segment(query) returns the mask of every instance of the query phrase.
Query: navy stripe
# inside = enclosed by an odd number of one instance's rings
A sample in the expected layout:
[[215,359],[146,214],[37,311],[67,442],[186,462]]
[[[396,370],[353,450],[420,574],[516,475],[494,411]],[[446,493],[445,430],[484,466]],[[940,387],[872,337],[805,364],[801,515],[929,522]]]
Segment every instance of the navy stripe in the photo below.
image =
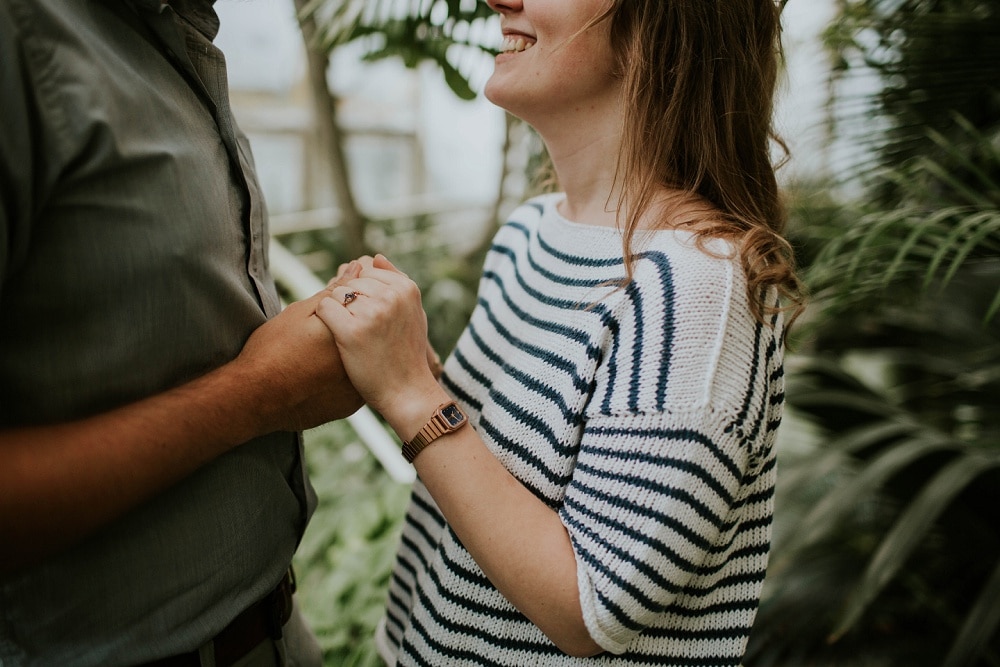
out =
[[[697,442],[706,446],[714,455],[716,460],[726,467],[734,479],[738,480],[742,478],[743,473],[737,464],[726,454],[722,451],[710,437],[697,431],[686,429],[656,428],[636,429],[627,429],[619,427],[594,427],[588,426],[585,430],[585,437],[604,436],[610,437],[625,436],[632,438],[659,439]],[[629,452],[628,459],[632,457],[635,453]]]
[[[717,526],[721,526],[723,522],[722,518],[713,513],[709,507],[688,491],[664,484],[658,480],[636,475],[616,473],[597,468],[586,463],[578,463],[576,469],[610,483],[618,494],[617,486],[629,486],[648,490],[656,492],[659,497],[658,501],[669,499],[676,499],[681,501],[705,519]],[[577,480],[577,487],[583,484]],[[708,474],[702,470],[703,476]]]
[[[654,539],[622,522],[613,520],[599,513],[589,509],[568,493],[564,501],[564,507],[595,520],[621,534],[625,535],[638,542],[643,543],[678,564],[685,563],[682,559],[674,553],[667,544]],[[612,504],[619,507],[629,509],[642,516],[663,521],[665,526],[682,535],[697,547],[706,550],[711,547],[711,543],[669,515],[661,512],[657,512],[632,504],[628,504],[621,501]],[[601,497],[606,500],[612,497],[608,494],[586,494]]]
[[[740,429],[745,421],[753,395],[752,388],[754,386],[758,371],[759,360],[757,355],[754,355],[751,365],[750,372],[750,377],[747,385],[748,389],[745,395],[743,404],[733,423],[726,429],[726,433],[734,429]],[[754,338],[752,349],[756,350],[759,349],[763,325],[758,322],[755,327]]]
[[[544,362],[546,365],[554,367],[567,373],[573,380],[574,386],[578,391],[585,392],[590,388],[590,381],[578,375],[576,365],[550,351],[528,343],[511,334],[509,330],[499,322],[492,310],[487,304],[479,302],[491,324],[499,335],[513,346]],[[469,330],[479,349],[486,357],[501,367],[505,365],[503,360],[482,339],[474,325],[470,324]]]
[[[675,315],[674,310],[675,297],[674,292],[673,275],[669,259],[666,255],[660,252],[644,252],[638,258],[649,260],[659,273],[660,299],[664,306],[661,325],[661,341],[659,345],[663,355],[657,376],[656,401],[655,405],[657,410],[663,410],[665,405],[667,380],[668,380],[673,348]],[[632,385],[629,395],[635,397],[635,403],[629,402],[633,410],[638,412],[638,387],[640,380],[648,380],[649,369],[643,369],[642,363],[644,359],[643,348],[646,337],[645,332],[644,311],[641,300],[642,296],[637,285],[634,281],[629,285],[628,292],[633,295],[634,313],[636,328],[634,335],[637,344],[633,354],[633,367],[631,375]]]
[[606,459],[624,461],[636,464],[636,467],[647,465],[652,465],[665,468],[670,468],[696,476],[727,504],[733,503],[733,496],[725,487],[704,468],[686,460],[622,448],[613,449],[596,446],[591,442],[586,441],[581,444],[579,455],[598,456]]
[[[654,569],[651,565],[640,560],[627,550],[605,541],[601,541],[599,535],[588,525],[576,519],[572,515],[563,513],[563,520],[568,527],[575,529],[580,533],[597,542],[611,553],[619,557],[622,561],[632,565],[665,591],[669,593],[676,593],[681,590],[680,586],[669,580]],[[662,544],[652,544],[652,540],[641,536],[645,539],[636,540],[647,544],[658,552],[663,554],[664,558],[676,564],[686,573],[692,573],[697,569],[694,564],[687,561],[671,549]],[[584,547],[579,539],[574,538],[574,542],[579,550],[587,554],[587,558],[601,562],[590,554],[590,550]],[[607,570],[613,575],[613,571],[602,565],[598,565],[602,571]]]

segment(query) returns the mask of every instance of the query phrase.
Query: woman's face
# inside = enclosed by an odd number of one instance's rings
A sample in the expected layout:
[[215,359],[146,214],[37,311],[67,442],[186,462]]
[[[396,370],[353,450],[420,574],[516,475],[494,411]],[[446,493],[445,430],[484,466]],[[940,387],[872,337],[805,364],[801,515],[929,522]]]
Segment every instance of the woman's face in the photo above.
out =
[[615,63],[610,43],[610,19],[586,27],[610,7],[612,0],[488,0],[490,7],[500,14],[503,37],[501,52],[496,58],[494,73],[486,84],[485,93],[488,99],[537,127],[546,120],[571,118],[574,111],[586,110],[591,112],[600,105],[617,102],[619,83],[614,75]]

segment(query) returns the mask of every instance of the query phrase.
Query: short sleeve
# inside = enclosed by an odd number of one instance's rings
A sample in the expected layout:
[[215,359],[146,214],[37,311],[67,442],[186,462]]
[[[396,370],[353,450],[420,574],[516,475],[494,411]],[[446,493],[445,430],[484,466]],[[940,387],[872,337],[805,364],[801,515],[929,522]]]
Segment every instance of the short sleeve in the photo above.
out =
[[719,537],[736,496],[746,464],[746,454],[733,431],[726,432],[727,419],[707,409],[679,414],[660,413],[605,417],[589,421],[585,429],[574,474],[560,514],[570,534],[577,559],[579,588],[585,620],[595,642],[613,653],[623,652],[631,639],[666,609],[700,567]]
[[[765,366],[768,349],[761,328],[749,312],[745,288],[738,262],[683,245],[661,254],[649,253],[614,313],[610,337],[597,377],[593,407],[584,424],[577,461],[559,513],[575,549],[580,597],[586,623],[594,641],[612,653],[624,652],[634,637],[690,601],[691,587],[716,586],[727,565],[723,553],[739,527],[754,444],[749,442],[742,423],[773,409]],[[710,561],[718,570],[706,576]],[[770,437],[761,430],[754,438]]]

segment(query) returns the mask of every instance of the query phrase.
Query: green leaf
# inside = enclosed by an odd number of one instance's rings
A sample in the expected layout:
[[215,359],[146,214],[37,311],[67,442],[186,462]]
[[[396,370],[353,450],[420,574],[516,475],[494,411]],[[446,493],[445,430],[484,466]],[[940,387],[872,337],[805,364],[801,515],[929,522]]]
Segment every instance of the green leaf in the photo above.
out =
[[818,542],[836,530],[845,514],[855,511],[857,499],[869,497],[880,489],[885,482],[919,459],[943,451],[961,451],[961,446],[944,436],[928,431],[913,438],[909,438],[887,445],[887,449],[871,461],[856,475],[847,481],[834,487],[800,522],[800,529],[784,547],[791,552],[804,549]]
[[970,454],[958,458],[948,464],[929,482],[902,512],[870,561],[837,626],[831,637],[834,642],[851,629],[864,613],[872,602],[892,580],[905,562],[912,554],[932,528],[936,520],[952,501],[973,479],[990,469],[1000,467],[1000,458],[991,458]]
[[846,408],[859,413],[881,418],[888,417],[895,414],[895,410],[883,403],[873,402],[870,397],[846,390],[832,390],[821,389],[808,392],[803,392],[794,398],[794,404],[798,409],[808,411],[826,407]]
[[963,264],[967,256],[989,236],[1000,232],[1000,211],[993,210],[970,216],[957,227],[969,236],[962,245],[958,248],[947,273],[942,282],[946,285]]
[[988,648],[1000,627],[1000,562],[998,562],[991,575],[985,583],[976,601],[966,616],[963,624],[951,647],[942,667],[963,667],[974,664]]
[[917,244],[941,229],[942,223],[953,215],[953,211],[949,209],[944,209],[918,219],[917,223],[911,224],[911,230],[907,238],[898,250],[894,259],[884,273],[883,285],[887,287],[891,284],[900,268],[910,256]]
[[984,324],[988,324],[990,322],[1000,309],[1000,290],[999,288],[984,317]]
[[799,470],[784,474],[782,482],[785,487],[792,489],[812,481],[820,479],[831,473],[844,461],[845,457],[853,452],[872,446],[876,443],[896,439],[914,431],[914,425],[894,420],[876,422],[852,429],[826,443],[820,455],[811,459],[808,466],[804,466]]
[[464,100],[471,100],[476,97],[476,93],[472,88],[467,78],[462,74],[446,60],[440,63],[446,82],[452,91],[460,98]]

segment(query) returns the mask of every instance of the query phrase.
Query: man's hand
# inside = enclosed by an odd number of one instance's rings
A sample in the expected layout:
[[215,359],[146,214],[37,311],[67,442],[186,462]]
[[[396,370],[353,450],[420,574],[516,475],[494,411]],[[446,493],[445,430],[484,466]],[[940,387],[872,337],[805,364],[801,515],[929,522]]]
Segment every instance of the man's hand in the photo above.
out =
[[0,575],[69,546],[228,451],[253,438],[277,431],[297,431],[352,414],[363,402],[347,379],[333,336],[315,314],[316,303],[330,293],[325,291],[291,306],[253,333],[238,358],[188,383],[107,412],[72,422],[0,431],[0,556]]
[[278,315],[259,327],[248,340],[239,356],[232,362],[259,391],[250,390],[260,399],[260,431],[286,430],[293,431],[307,429],[332,420],[348,416],[360,408],[363,402],[347,377],[334,339],[329,330],[315,314],[316,305],[330,293],[325,290],[308,299],[291,304]]

